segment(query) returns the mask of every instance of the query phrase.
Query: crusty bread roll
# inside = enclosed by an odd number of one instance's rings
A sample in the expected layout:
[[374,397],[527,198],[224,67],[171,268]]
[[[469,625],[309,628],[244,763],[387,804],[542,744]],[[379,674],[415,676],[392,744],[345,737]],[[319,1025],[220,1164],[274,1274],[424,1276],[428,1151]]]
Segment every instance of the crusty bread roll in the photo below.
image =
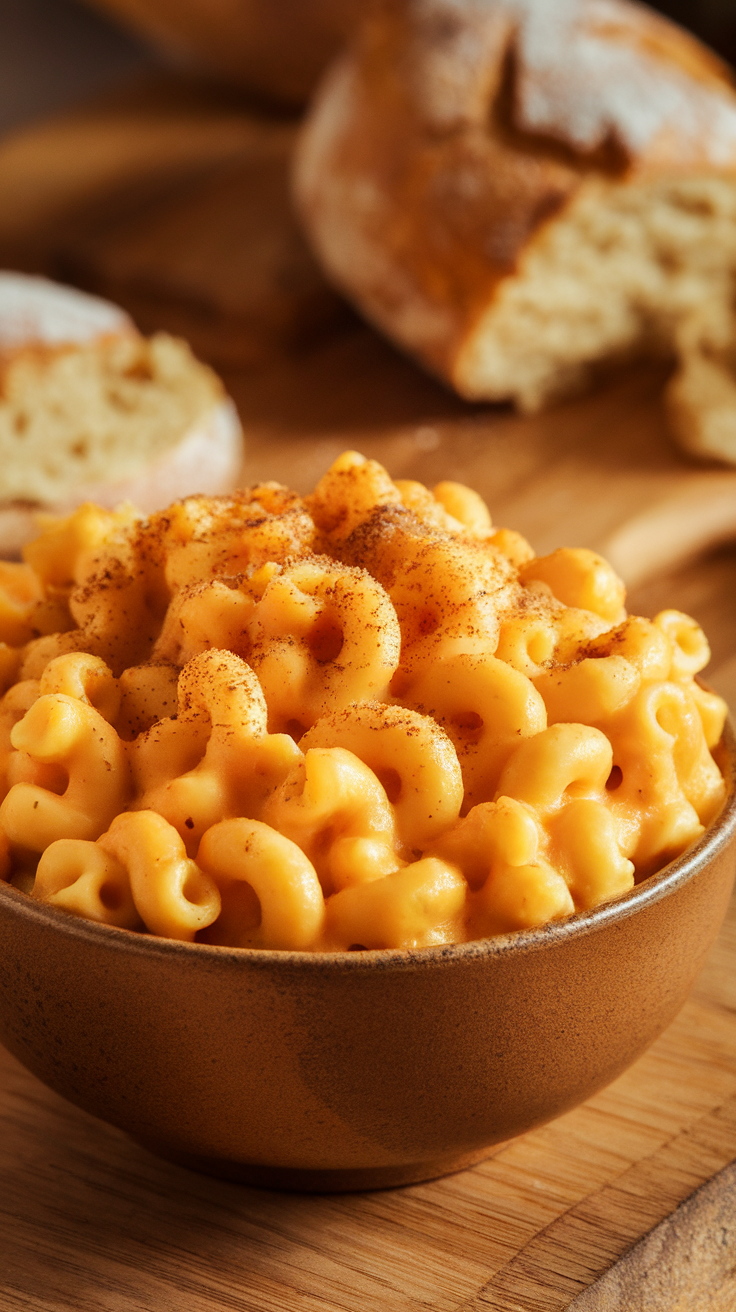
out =
[[528,411],[586,384],[599,362],[654,351],[670,353],[682,324],[703,302],[730,299],[736,268],[736,95],[724,66],[692,37],[644,7],[622,0],[390,0],[380,5],[353,45],[327,75],[300,140],[295,183],[299,207],[324,269],[370,320],[468,399],[512,399]]
[[159,333],[149,340],[140,336],[124,313],[108,303],[40,279],[0,273],[0,555],[12,555],[37,532],[37,512],[66,513],[88,499],[110,508],[127,499],[147,513],[191,492],[221,493],[234,489],[242,465],[242,436],[235,409],[214,372],[194,359],[186,343]]

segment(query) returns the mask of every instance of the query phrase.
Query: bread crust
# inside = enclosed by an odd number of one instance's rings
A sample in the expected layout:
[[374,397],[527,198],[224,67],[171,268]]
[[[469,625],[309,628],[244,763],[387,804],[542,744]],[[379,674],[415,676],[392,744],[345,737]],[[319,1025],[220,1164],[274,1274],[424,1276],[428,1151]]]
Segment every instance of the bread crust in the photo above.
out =
[[720,173],[736,175],[736,95],[725,66],[688,34],[644,7],[622,0],[440,0],[384,0],[353,46],[329,72],[302,133],[295,170],[296,201],[321,261],[332,278],[372,321],[431,369],[464,391],[455,366],[473,329],[545,227],[563,214],[590,179],[607,178],[628,185],[644,178]]
[[37,276],[0,270],[0,358],[29,343],[42,343],[51,348],[73,341],[88,341],[104,335],[136,331],[129,317],[119,306],[100,298]]

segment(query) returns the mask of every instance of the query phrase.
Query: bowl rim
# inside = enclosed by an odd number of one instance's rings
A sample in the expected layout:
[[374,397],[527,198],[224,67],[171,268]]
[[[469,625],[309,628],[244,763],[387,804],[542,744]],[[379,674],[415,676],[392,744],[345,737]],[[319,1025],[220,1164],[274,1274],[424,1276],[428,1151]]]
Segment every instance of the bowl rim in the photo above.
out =
[[699,838],[676,858],[624,894],[595,907],[537,927],[465,942],[418,949],[366,949],[359,951],[319,952],[229,947],[171,939],[96,922],[38,901],[0,879],[0,900],[9,901],[19,916],[79,939],[107,945],[110,949],[149,956],[192,958],[212,967],[293,970],[327,973],[347,971],[412,971],[445,968],[459,962],[532,953],[615,925],[663,899],[685,885],[725,849],[736,834],[736,729],[728,717],[717,749],[727,792],[721,809]]

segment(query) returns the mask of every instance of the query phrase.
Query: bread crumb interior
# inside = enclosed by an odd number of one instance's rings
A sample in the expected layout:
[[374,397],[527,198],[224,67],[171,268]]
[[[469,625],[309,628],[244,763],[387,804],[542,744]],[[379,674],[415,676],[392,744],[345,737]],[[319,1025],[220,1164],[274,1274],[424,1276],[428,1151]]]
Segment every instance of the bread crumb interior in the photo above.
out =
[[186,344],[163,333],[148,339],[129,333],[97,340],[93,343],[59,348],[30,347],[6,357],[0,383],[0,499],[55,503],[86,485],[115,482],[134,474],[171,448],[222,399],[223,389],[215,374],[196,360]]
[[462,394],[473,399],[513,399],[522,410],[534,411],[560,396],[586,387],[598,362],[646,353],[672,355],[683,324],[707,303],[731,304],[736,274],[736,179],[710,176],[621,182],[597,178],[585,183],[564,213],[546,224],[522,257],[517,274],[502,281],[492,304],[481,316],[456,360],[453,381]]

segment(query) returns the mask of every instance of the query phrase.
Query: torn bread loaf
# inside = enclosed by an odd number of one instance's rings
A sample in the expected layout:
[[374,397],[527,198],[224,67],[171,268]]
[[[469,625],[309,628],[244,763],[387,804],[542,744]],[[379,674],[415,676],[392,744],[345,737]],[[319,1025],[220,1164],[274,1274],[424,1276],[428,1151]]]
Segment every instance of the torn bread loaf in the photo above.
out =
[[700,311],[683,325],[677,341],[678,365],[665,390],[665,405],[671,433],[682,447],[698,457],[736,465],[736,314],[729,305],[719,302],[706,302]]
[[[242,464],[242,436],[235,409],[214,372],[196,361],[186,343],[161,333],[147,339],[139,335],[125,315],[107,303],[38,279],[0,274],[0,553],[12,554],[37,531],[37,512],[66,513],[88,499],[111,508],[128,499],[147,513],[195,491],[213,494],[233,490]],[[28,294],[23,306],[23,280]]]
[[706,301],[731,302],[736,270],[736,95],[725,67],[695,39],[645,7],[619,0],[395,0],[380,4],[351,49],[333,67],[317,97],[301,139],[295,182],[300,211],[324,269],[370,320],[468,399],[511,400],[531,411],[586,385],[603,361],[652,353],[672,354],[681,325]]

